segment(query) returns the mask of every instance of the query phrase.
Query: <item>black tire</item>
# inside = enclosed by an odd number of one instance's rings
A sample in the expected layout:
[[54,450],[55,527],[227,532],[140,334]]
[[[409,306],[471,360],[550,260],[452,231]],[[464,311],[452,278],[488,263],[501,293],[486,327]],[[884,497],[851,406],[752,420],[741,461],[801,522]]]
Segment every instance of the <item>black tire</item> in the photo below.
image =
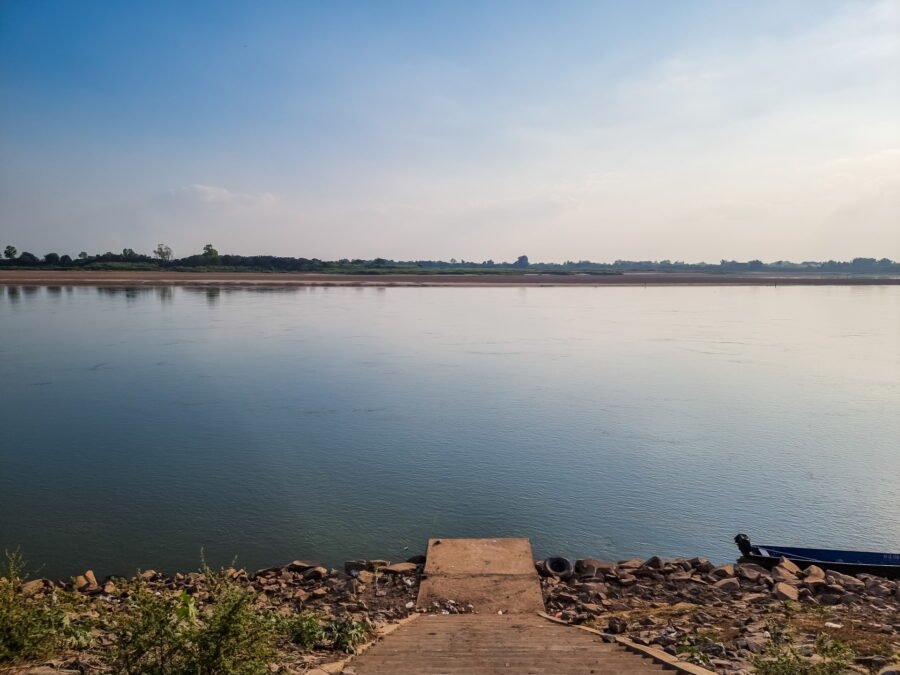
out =
[[563,580],[570,578],[574,571],[573,563],[569,559],[562,557],[555,556],[544,559],[544,568],[547,574],[557,577]]

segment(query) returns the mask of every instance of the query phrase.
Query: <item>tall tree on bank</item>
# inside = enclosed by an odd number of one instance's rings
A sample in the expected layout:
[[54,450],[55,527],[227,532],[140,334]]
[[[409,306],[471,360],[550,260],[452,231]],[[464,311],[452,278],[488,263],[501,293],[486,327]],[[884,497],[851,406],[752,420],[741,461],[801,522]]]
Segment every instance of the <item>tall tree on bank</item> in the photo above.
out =
[[18,253],[17,248],[11,245],[5,246],[4,254],[5,258],[10,260],[15,259]]
[[153,252],[154,255],[162,261],[167,262],[171,260],[173,255],[172,249],[168,246],[164,244],[160,243]]

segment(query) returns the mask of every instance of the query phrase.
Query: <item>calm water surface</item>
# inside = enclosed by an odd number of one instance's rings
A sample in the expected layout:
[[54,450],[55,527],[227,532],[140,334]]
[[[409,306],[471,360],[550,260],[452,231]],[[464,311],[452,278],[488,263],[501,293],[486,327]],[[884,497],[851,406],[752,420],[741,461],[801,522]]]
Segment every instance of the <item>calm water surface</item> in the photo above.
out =
[[422,288],[171,289],[23,288],[0,288],[0,549],[19,546],[49,576],[65,576],[90,567],[100,573],[196,567],[202,546],[209,561],[257,567],[305,557],[332,563],[355,557],[403,557],[422,551],[428,536],[530,536],[538,553],[610,557],[700,555],[723,561],[736,557],[731,537],[742,530],[763,541],[900,550],[900,287]]

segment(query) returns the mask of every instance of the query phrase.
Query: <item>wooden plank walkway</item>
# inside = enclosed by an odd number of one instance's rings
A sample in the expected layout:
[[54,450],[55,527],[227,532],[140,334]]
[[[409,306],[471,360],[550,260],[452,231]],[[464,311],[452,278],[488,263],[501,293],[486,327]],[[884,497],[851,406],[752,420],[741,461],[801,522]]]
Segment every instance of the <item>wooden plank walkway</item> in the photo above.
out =
[[600,635],[551,621],[536,614],[544,609],[539,578],[535,570],[530,543],[528,539],[431,539],[429,544],[425,569],[419,592],[418,606],[426,610],[450,598],[460,606],[472,604],[476,614],[421,614],[395,630],[348,663],[342,672],[349,675],[609,675],[624,673],[639,675],[665,672],[664,666],[649,656],[629,650],[619,644],[605,642]]
[[620,645],[606,643],[597,635],[551,622],[536,615],[523,614],[495,615],[462,614],[458,615],[422,615],[404,625],[351,661],[342,671],[347,675],[607,675],[623,673],[642,675],[666,672],[663,667],[649,658],[628,651]]

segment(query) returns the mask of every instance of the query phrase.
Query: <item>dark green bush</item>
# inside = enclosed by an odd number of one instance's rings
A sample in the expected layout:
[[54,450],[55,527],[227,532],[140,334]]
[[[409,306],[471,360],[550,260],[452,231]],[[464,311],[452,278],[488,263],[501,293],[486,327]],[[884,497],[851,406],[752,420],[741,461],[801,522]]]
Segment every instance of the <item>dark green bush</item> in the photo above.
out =
[[155,592],[142,582],[132,582],[125,586],[128,606],[109,613],[106,622],[116,641],[108,659],[115,672],[130,675],[254,675],[268,673],[268,663],[274,659],[275,621],[258,610],[254,593],[206,570],[210,583],[210,606],[200,610],[193,597],[183,592],[179,595],[167,592]]
[[27,596],[20,588],[25,579],[25,563],[18,552],[6,553],[6,560],[0,573],[0,664],[17,663],[49,657],[67,646],[69,635],[81,641],[84,635],[66,616],[64,608],[57,596]]

